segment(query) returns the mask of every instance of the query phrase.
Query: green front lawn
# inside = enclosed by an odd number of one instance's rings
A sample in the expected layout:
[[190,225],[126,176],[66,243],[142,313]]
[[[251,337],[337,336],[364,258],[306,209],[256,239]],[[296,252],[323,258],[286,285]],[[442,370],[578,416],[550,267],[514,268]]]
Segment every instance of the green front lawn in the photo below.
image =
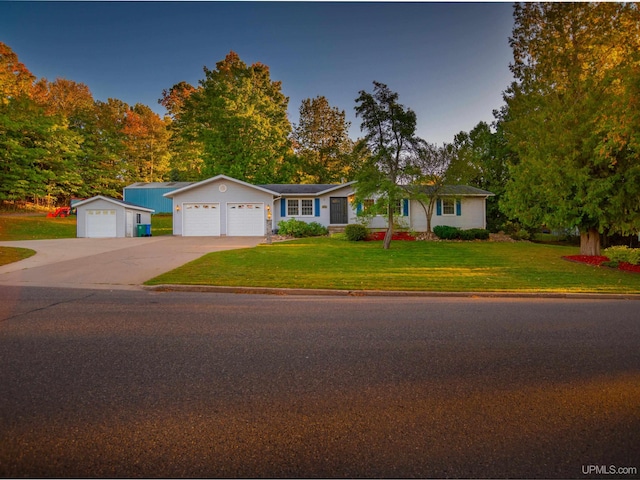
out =
[[0,240],[5,241],[30,240],[65,238],[74,238],[76,235],[76,220],[75,216],[71,216],[63,218],[56,217],[52,218],[46,217],[46,214],[2,214],[0,217]]
[[22,260],[33,256],[36,252],[30,249],[9,247],[0,247],[0,266],[8,264]]
[[[2,214],[0,217],[0,241],[34,240],[47,239],[76,238],[76,216],[74,215],[65,218],[53,217],[55,218],[46,217],[46,214]],[[172,214],[159,214],[157,215],[152,215],[151,221],[152,227],[151,231],[153,236],[172,235]]]
[[212,253],[151,280],[146,284],[187,284],[202,285],[363,290],[452,291],[569,292],[640,293],[640,275],[568,262],[560,257],[580,253],[576,247],[537,244],[526,242],[510,243],[488,242],[410,242],[394,241],[389,251],[381,249],[381,242],[350,242],[324,237],[261,245],[256,248]]

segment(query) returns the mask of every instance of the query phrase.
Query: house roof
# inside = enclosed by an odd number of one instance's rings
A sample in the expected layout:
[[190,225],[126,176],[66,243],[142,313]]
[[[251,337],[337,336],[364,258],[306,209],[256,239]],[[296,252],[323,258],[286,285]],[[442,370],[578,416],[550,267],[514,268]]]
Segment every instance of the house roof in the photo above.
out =
[[320,194],[324,194],[343,187],[351,185],[356,182],[350,182],[339,184],[275,184],[261,185],[262,187],[282,195],[315,196]]
[[152,182],[148,183],[144,182],[138,182],[127,186],[125,189],[133,188],[144,189],[152,189],[163,188],[177,189],[186,187],[196,182]]
[[[439,196],[483,196],[481,197],[496,196],[493,193],[485,190],[470,186],[464,185],[443,185],[441,193],[440,191]],[[426,186],[422,189],[426,193],[432,193],[434,186]]]
[[106,196],[101,195],[97,195],[88,199],[78,202],[74,204],[74,208],[93,202],[97,200],[103,200],[127,208],[132,208],[153,213],[155,212],[155,210],[145,207],[121,200]]
[[254,185],[222,174],[199,182],[191,183],[181,188],[168,192],[163,195],[165,197],[172,197],[179,193],[193,189],[220,180],[224,180],[230,182],[236,183],[241,185],[259,190],[274,195],[278,195],[278,193],[258,185]]

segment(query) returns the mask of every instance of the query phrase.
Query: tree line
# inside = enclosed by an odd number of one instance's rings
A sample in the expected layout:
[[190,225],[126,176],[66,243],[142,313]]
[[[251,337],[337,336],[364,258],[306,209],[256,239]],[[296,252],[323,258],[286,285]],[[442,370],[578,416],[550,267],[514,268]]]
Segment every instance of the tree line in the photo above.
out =
[[266,64],[247,65],[232,51],[212,69],[204,68],[204,77],[194,86],[183,81],[163,91],[159,101],[169,113],[163,120],[144,104],[130,106],[120,100],[95,101],[86,85],[67,80],[36,80],[7,45],[0,44],[0,202],[46,199],[57,201],[98,194],[119,196],[124,185],[137,181],[200,180],[220,173],[253,183],[333,183],[356,178],[359,198],[381,191],[378,208],[393,217],[393,207],[399,196],[415,198],[423,205],[428,219],[434,200],[445,184],[465,183],[495,193],[487,202],[487,226],[496,232],[509,221],[529,230],[545,225],[553,229],[579,230],[583,254],[599,254],[601,236],[637,234],[640,228],[640,11],[636,3],[517,3],[514,7],[514,25],[511,38],[513,83],[503,92],[504,105],[495,110],[493,123],[479,122],[471,131],[458,133],[450,144],[434,145],[416,136],[416,114],[398,102],[398,95],[382,83],[374,82],[372,92],[361,90],[354,106],[364,137],[350,140],[345,112],[331,105],[323,95],[303,100],[297,125],[287,118],[288,98],[282,94],[282,83],[272,80]]
[[87,197],[99,194],[120,198],[123,187],[134,182],[195,181],[219,174],[226,174],[252,183],[329,183],[352,179],[359,159],[353,156],[355,143],[349,138],[345,112],[331,106],[324,96],[304,100],[300,108],[300,123],[292,126],[287,116],[288,98],[283,95],[280,82],[271,81],[268,67],[259,63],[248,66],[232,51],[211,70],[204,68],[205,78],[195,87],[182,82],[164,91],[159,101],[169,114],[163,119],[144,104],[129,105],[121,100],[110,98],[105,102],[94,100],[87,85],[62,78],[51,81],[36,78],[7,45],[0,43],[0,202],[7,204],[30,202],[49,205],[68,202],[71,197]]

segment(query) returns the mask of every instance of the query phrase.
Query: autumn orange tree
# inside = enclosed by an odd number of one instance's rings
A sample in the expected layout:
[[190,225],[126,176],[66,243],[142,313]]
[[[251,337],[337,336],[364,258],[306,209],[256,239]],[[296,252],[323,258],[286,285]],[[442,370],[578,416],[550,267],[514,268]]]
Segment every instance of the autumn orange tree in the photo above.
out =
[[7,45],[0,42],[0,202],[66,203],[73,196],[86,197],[101,193],[119,198],[123,186],[136,181],[158,181],[167,178],[169,161],[168,134],[165,122],[147,107],[139,104],[132,107],[116,99],[110,99],[105,102],[95,101],[88,87],[84,84],[60,78],[52,82],[35,77]]

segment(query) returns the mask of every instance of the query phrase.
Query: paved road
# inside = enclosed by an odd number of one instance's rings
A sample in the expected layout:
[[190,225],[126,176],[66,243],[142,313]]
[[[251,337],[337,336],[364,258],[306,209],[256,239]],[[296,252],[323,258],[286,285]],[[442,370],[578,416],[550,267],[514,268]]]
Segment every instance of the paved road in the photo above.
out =
[[162,273],[172,270],[209,252],[252,247],[264,240],[260,237],[194,237],[160,236],[156,237],[100,239],[77,238],[69,239],[0,242],[0,246],[9,246],[27,248],[36,250],[36,255],[21,261],[0,267],[0,285],[43,286],[53,287],[123,289],[136,289],[144,282]]
[[[460,299],[275,296],[0,287],[0,476],[111,477],[390,477],[588,478],[589,465],[640,468],[640,322],[637,301],[590,300]],[[621,471],[605,478],[638,478],[638,472]]]

